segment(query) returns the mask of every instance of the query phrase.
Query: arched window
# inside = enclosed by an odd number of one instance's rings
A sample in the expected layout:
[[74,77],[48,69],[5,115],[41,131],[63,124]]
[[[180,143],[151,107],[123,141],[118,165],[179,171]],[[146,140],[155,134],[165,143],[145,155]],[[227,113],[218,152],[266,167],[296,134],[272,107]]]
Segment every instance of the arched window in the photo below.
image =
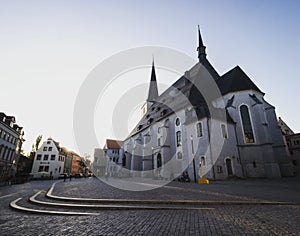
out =
[[254,137],[251,121],[248,107],[246,105],[242,105],[241,107],[240,105],[240,111],[242,122],[245,143],[253,143],[255,142]]
[[180,146],[181,146],[181,131],[177,131],[176,134],[176,141],[177,147]]
[[202,122],[200,122],[196,124],[197,137],[202,137],[203,135],[203,133]]
[[157,158],[157,168],[160,168],[162,165],[162,158],[160,153],[158,153]]
[[176,126],[179,126],[180,124],[180,119],[178,118],[176,118],[175,122]]
[[221,128],[222,136],[223,138],[227,139],[228,137],[226,126],[225,124],[221,124]]

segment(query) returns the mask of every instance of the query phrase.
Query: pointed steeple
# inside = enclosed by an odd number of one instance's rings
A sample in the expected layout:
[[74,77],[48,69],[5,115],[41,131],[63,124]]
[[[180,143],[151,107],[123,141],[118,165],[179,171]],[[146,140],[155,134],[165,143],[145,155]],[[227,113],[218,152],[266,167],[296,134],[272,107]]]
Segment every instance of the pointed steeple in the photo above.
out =
[[154,60],[153,58],[152,66],[151,77],[149,89],[148,95],[147,102],[153,102],[157,99],[158,95],[158,90],[156,78],[155,68],[154,64]]
[[199,40],[197,49],[198,53],[198,57],[200,62],[202,61],[200,60],[206,59],[206,48],[203,44],[203,41],[201,36],[199,24],[198,26],[198,40]]

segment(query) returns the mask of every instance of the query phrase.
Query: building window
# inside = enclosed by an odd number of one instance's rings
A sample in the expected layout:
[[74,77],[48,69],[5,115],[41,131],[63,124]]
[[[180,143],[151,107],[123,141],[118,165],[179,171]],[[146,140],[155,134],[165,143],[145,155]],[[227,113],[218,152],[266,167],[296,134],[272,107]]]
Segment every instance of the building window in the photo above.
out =
[[177,131],[176,134],[176,141],[177,147],[182,145],[181,140],[181,131]]
[[178,118],[176,118],[175,122],[176,126],[179,126],[180,124],[180,119]]
[[161,146],[161,142],[159,141],[162,139],[158,138],[158,146]]
[[45,166],[44,169],[45,172],[49,172],[49,166]]
[[38,154],[36,160],[41,160],[42,155],[40,154]]
[[247,106],[246,105],[242,105],[240,108],[240,111],[242,122],[245,143],[253,143],[255,142],[254,138],[254,135],[250,118],[249,110]]
[[202,137],[203,135],[203,133],[202,122],[200,122],[196,124],[197,137]]
[[158,135],[161,131],[161,127],[158,127]]
[[47,147],[45,146],[43,149],[43,151],[47,151]]
[[225,124],[221,124],[221,130],[223,138],[227,139],[228,137],[226,126]]
[[48,160],[49,156],[50,155],[44,155],[43,161],[44,160]]
[[52,147],[50,147],[49,146],[48,151],[52,151]]
[[182,152],[178,152],[177,154],[177,158],[178,160],[182,160],[183,156],[182,158]]
[[39,166],[38,172],[42,172],[43,171],[43,167],[45,166]]
[[2,139],[5,139],[6,133],[3,129],[1,136]]
[[223,173],[222,166],[217,166],[217,173]]
[[51,160],[55,160],[55,155],[51,155]]
[[51,144],[51,141],[47,141],[47,144]]

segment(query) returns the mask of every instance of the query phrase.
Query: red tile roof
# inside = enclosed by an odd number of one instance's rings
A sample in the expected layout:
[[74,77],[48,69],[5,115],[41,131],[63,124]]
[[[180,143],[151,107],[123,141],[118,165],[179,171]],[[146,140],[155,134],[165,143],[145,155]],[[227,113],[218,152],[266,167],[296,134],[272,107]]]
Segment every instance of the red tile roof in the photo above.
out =
[[120,149],[123,143],[123,141],[117,140],[107,139],[106,141],[106,145],[107,149]]

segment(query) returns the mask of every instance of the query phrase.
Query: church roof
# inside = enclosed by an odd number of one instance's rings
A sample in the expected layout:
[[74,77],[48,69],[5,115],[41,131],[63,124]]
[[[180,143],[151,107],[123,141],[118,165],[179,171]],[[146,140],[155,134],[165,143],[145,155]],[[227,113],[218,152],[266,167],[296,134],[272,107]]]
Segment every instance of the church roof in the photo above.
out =
[[[129,137],[138,133],[155,123],[163,119],[181,109],[186,108],[186,121],[187,123],[207,117],[211,117],[222,120],[227,119],[227,122],[234,123],[227,111],[224,118],[224,110],[219,108],[208,107],[207,102],[211,103],[215,99],[219,99],[216,97],[212,97],[210,101],[206,101],[201,93],[197,88],[195,84],[201,85],[201,76],[205,76],[205,73],[196,77],[194,81],[191,81],[184,76],[180,77],[175,83],[159,96],[157,92],[157,85],[154,64],[153,62],[152,68],[150,86],[147,101],[151,101],[154,102],[131,133]],[[222,95],[232,92],[247,90],[252,90],[263,93],[251,80],[239,66],[237,66],[226,73],[221,77],[207,59],[206,56],[206,48],[203,43],[199,27],[198,25],[199,44],[197,49],[198,53],[199,63],[194,66],[190,71],[194,69],[199,70],[199,65],[205,66],[205,68],[215,81]],[[196,113],[196,117],[191,115],[193,111]]]
[[154,64],[154,60],[153,59],[151,74],[150,84],[149,89],[147,101],[148,101],[152,102],[156,100],[158,96],[158,90],[156,78],[155,68]]
[[237,66],[232,69],[223,75],[222,75],[220,79],[216,80],[218,86],[223,96],[224,95],[228,93],[246,90],[253,90],[258,92],[264,94],[252,81],[246,74],[239,66]]

